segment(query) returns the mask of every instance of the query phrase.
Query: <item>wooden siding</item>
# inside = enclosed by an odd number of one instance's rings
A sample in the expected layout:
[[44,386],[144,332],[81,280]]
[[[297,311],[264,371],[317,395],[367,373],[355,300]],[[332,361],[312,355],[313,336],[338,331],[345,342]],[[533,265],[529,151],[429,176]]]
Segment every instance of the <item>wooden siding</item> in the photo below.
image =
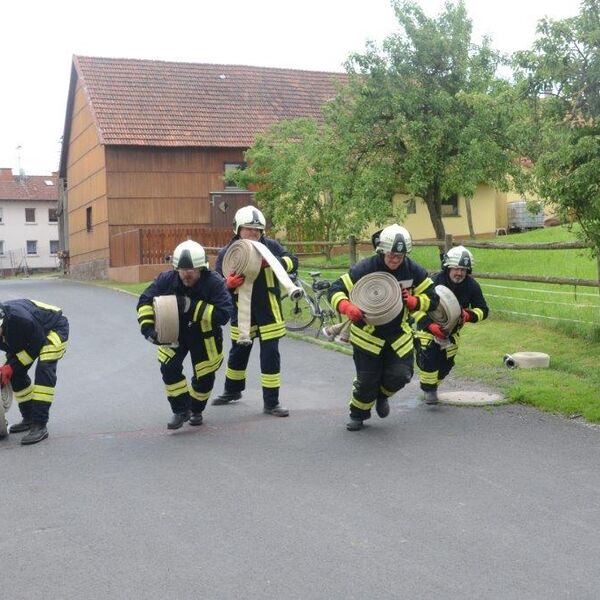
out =
[[[93,260],[108,258],[108,211],[107,207],[105,158],[104,147],[100,145],[96,128],[83,88],[78,84],[75,94],[74,107],[72,116],[67,169],[67,196],[70,261],[73,266]],[[88,207],[92,207],[92,231],[87,231],[86,212]]]

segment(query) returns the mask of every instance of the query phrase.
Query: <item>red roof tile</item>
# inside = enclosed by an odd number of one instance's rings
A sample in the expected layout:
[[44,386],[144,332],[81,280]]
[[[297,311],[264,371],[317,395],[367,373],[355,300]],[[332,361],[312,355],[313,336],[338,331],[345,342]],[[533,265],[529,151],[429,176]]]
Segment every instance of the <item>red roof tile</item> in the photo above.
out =
[[[58,188],[56,175],[40,176],[15,176],[11,174],[7,176],[11,169],[0,169],[2,175],[0,178],[0,201],[15,201],[19,200],[32,201],[58,201]],[[51,181],[52,185],[46,184],[46,181]]]
[[74,60],[75,69],[86,90],[99,131],[101,143],[112,145],[235,147],[250,147],[256,133],[264,131],[276,121],[287,118],[304,117],[320,118],[322,105],[336,94],[336,82],[346,81],[346,74],[245,66],[181,63],[144,60],[116,59],[76,56]]

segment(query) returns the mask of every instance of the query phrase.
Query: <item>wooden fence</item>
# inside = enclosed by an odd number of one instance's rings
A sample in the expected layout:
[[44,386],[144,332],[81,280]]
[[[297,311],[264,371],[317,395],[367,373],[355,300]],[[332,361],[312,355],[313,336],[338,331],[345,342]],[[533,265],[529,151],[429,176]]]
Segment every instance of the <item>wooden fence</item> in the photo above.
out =
[[191,239],[199,242],[208,250],[222,247],[231,239],[232,233],[230,228],[224,229],[211,229],[204,227],[193,226],[187,227],[167,227],[138,228],[114,235],[110,239],[110,267],[120,267],[138,265],[160,264],[167,262],[175,247],[184,240]]

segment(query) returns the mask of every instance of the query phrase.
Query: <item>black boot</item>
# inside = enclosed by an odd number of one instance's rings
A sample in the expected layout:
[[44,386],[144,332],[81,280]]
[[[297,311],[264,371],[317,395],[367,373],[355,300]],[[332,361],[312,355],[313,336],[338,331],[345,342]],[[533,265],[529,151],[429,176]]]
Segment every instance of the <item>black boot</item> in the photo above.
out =
[[388,416],[390,412],[390,408],[389,403],[387,397],[381,397],[377,399],[376,406],[376,412],[380,418],[384,418]]
[[192,426],[197,426],[202,425],[203,421],[203,416],[201,412],[192,412],[189,420],[189,424]]
[[358,431],[362,429],[364,425],[363,426],[363,421],[359,419],[351,417],[349,422],[347,423],[346,427],[348,431]]
[[49,434],[45,423],[35,422],[31,422],[29,427],[29,431],[21,440],[21,445],[28,445],[35,444],[47,438]]
[[9,433],[17,433],[27,431],[31,428],[31,422],[29,419],[23,418],[21,422],[10,425],[9,429]]
[[279,404],[272,407],[264,406],[263,413],[268,414],[279,417],[287,417],[289,414],[289,410],[283,407]]
[[241,392],[231,392],[225,391],[217,397],[212,401],[212,405],[224,405],[237,400],[241,399],[242,395]]
[[425,404],[430,405],[435,405],[439,403],[439,399],[437,394],[437,390],[433,389],[434,390],[425,390],[424,393],[424,400]]
[[189,410],[183,413],[174,413],[172,417],[167,426],[167,428],[171,430],[175,430],[181,428],[184,423],[189,420],[190,416]]

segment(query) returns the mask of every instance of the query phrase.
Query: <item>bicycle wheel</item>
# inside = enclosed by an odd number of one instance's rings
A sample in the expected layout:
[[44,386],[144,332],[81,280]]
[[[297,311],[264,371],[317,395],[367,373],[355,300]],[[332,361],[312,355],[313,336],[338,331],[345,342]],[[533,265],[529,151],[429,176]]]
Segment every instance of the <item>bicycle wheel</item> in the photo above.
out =
[[333,325],[336,325],[342,322],[342,317],[331,305],[324,295],[319,297],[318,301],[319,305],[319,310],[320,326],[317,330],[316,335],[317,339],[324,332],[323,330]]
[[286,328],[290,331],[300,331],[309,327],[315,319],[314,299],[304,294],[298,300],[293,300],[287,295],[282,298],[282,306],[283,314],[286,324]]

